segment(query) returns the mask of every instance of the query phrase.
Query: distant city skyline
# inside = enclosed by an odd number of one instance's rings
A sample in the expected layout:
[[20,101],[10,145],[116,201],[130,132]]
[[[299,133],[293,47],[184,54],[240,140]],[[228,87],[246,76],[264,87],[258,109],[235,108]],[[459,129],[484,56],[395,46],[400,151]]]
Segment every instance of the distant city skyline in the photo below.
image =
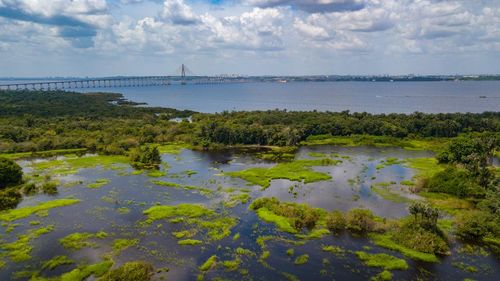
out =
[[500,1],[492,0],[465,1],[421,0],[209,0],[75,0],[71,1],[53,0],[0,0],[0,77],[97,76],[124,75],[173,75],[180,64],[185,63],[197,75],[237,74],[250,75],[407,75],[500,74]]

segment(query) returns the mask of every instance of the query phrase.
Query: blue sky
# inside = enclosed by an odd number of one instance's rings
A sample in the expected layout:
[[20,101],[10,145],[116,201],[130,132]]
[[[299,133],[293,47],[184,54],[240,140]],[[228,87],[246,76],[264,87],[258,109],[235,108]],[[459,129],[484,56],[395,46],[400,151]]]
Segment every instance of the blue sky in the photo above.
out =
[[295,75],[328,74],[455,74],[500,73],[500,0],[201,0],[0,0],[0,76],[95,76],[118,75],[172,75],[181,63],[186,63],[195,74],[236,74],[259,75],[272,74]]

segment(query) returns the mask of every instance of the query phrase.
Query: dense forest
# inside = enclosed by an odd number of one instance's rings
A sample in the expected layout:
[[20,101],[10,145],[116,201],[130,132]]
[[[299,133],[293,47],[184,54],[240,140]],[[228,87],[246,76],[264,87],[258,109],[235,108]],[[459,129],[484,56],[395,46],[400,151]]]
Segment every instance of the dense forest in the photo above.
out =
[[[324,135],[338,136],[365,135],[414,139],[430,137],[454,137],[462,133],[485,132],[500,133],[500,112],[487,112],[479,114],[466,113],[440,114],[426,114],[417,112],[412,114],[379,114],[340,112],[291,112],[284,110],[279,110],[244,112],[224,112],[216,114],[209,114],[163,108],[137,106],[135,103],[124,100],[121,94],[103,93],[84,94],[58,91],[48,92],[24,91],[0,91],[0,153],[40,151],[58,149],[85,148],[91,151],[109,154],[126,154],[130,149],[146,143],[158,143],[180,141],[193,145],[206,147],[217,143],[226,145],[243,144],[293,146],[313,136]],[[171,122],[171,118],[192,116],[192,122]]]

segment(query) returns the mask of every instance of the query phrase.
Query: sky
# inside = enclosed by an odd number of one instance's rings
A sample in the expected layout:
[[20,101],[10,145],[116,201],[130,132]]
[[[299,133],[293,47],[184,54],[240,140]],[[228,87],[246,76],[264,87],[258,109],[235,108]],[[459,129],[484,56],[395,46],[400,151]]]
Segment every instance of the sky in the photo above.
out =
[[462,74],[500,74],[500,0],[231,0],[0,0],[0,77],[152,75],[174,75],[183,62],[195,75],[241,74],[246,75],[307,75]]

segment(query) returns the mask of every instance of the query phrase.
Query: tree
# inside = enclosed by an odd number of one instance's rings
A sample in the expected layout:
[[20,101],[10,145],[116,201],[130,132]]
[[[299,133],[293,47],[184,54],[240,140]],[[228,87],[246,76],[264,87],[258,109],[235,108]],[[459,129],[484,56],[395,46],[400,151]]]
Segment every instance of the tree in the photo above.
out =
[[21,183],[23,174],[22,169],[19,165],[12,160],[5,158],[0,158],[0,188],[4,188],[8,186],[16,185]]
[[157,168],[161,162],[161,157],[157,146],[148,145],[141,147],[139,147],[131,151],[130,156],[131,161],[133,166],[142,169],[150,169]]
[[484,134],[480,136],[472,138],[467,138],[463,137],[453,140],[445,151],[441,153],[437,156],[438,161],[442,163],[450,163],[462,165],[471,173],[471,175],[477,179],[480,186],[487,189],[493,177],[493,175],[489,167],[492,163],[493,154],[498,144],[498,140],[494,135]]
[[428,204],[420,202],[412,202],[409,206],[409,213],[414,216],[415,222],[420,224],[423,227],[427,229],[435,229],[437,225],[437,220],[439,216],[439,211]]

